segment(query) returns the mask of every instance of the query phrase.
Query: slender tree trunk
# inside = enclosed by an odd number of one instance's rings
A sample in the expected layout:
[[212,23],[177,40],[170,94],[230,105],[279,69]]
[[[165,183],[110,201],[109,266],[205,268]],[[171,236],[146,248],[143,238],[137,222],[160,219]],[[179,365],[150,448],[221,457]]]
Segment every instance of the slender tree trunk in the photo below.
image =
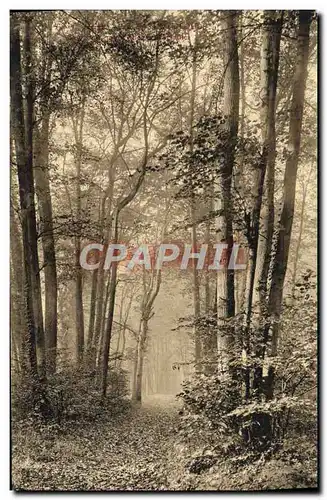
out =
[[11,319],[10,323],[11,327],[12,340],[15,345],[18,352],[19,367],[22,372],[25,373],[28,360],[26,358],[26,347],[28,344],[28,339],[26,335],[27,328],[25,314],[24,291],[24,268],[23,251],[20,238],[20,231],[12,205],[10,206],[10,223],[11,229],[10,233],[11,261],[10,297],[11,313]]
[[305,221],[304,218],[306,204],[307,192],[310,179],[312,170],[314,166],[312,162],[310,171],[305,183],[303,187],[302,199],[300,217],[300,223],[299,232],[296,244],[294,260],[292,280],[292,290],[291,294],[294,299],[295,293],[295,288],[297,280],[297,275],[300,252],[302,241],[304,226]]
[[[273,318],[271,346],[271,355],[275,356],[277,352],[279,325],[282,304],[284,283],[287,268],[293,221],[294,212],[296,181],[300,150],[303,113],[306,82],[307,75],[310,31],[310,26],[312,18],[312,11],[300,11],[298,16],[299,22],[297,40],[297,59],[293,87],[293,95],[290,115],[289,138],[289,145],[290,153],[286,163],[284,179],[284,198],[280,221],[280,227],[278,235],[276,253],[272,273],[272,284],[269,297],[269,314]],[[271,366],[268,371],[267,392],[267,399],[273,398],[274,382],[274,371]],[[269,330],[267,326],[265,333],[267,337]]]
[[116,348],[115,367],[117,367],[121,340],[123,327],[123,311],[124,303],[126,288],[126,283],[123,290],[122,289],[121,297],[119,314],[118,335]]
[[[136,180],[133,186],[128,194],[119,200],[112,216],[113,238],[113,244],[117,244],[118,240],[118,222],[121,211],[134,199],[142,184],[146,173],[146,169],[148,161],[156,153],[161,149],[158,147],[149,155],[149,132],[147,126],[147,112],[150,95],[154,85],[154,79],[148,91],[145,104],[144,103],[143,126],[145,148],[142,162],[139,168],[137,169]],[[111,274],[109,296],[109,308],[104,341],[103,346],[103,355],[102,370],[101,389],[102,397],[105,398],[107,389],[108,366],[112,332],[114,313],[117,282],[117,262],[113,262],[111,265]]]
[[[157,270],[155,278],[153,273],[151,277],[151,281],[148,287],[146,285],[145,278],[145,274],[143,276],[143,280],[144,290],[141,309],[141,316],[139,332],[137,344],[137,349],[135,361],[134,376],[134,380],[132,398],[134,401],[141,402],[142,398],[142,382],[144,358],[149,328],[149,322],[153,314],[153,306],[156,298],[160,290],[161,284],[161,270]],[[142,270],[145,273],[145,269]]]
[[[96,313],[94,331],[93,343],[91,347],[91,364],[95,367],[97,363],[97,349],[100,344],[99,352],[101,357],[105,324],[106,307],[108,302],[110,271],[108,271],[107,293],[104,299],[105,287],[105,275],[104,264],[106,256],[104,252],[101,258],[98,270],[97,298]],[[115,172],[114,159],[113,157],[109,165],[109,183],[108,188],[102,200],[101,215],[101,219],[100,224],[102,228],[106,225],[106,229],[102,229],[104,241],[103,243],[106,245],[110,244],[111,235],[112,233],[111,218],[113,193],[115,178]],[[109,220],[105,225],[105,213],[109,214]],[[106,206],[107,199],[108,200],[107,209]]]
[[14,136],[18,174],[23,242],[25,281],[26,305],[28,332],[28,347],[30,367],[33,378],[37,381],[38,375],[45,381],[46,371],[45,348],[42,311],[41,293],[39,269],[34,192],[33,163],[33,85],[31,73],[30,18],[26,16],[24,47],[27,79],[26,116],[26,125],[25,125],[22,90],[20,25],[15,13],[11,18],[11,31],[10,35],[11,55],[11,72],[10,76],[11,92],[11,112],[12,128]]
[[98,340],[98,344],[96,347],[97,351],[96,364],[97,368],[101,368],[101,361],[103,357],[103,350],[104,340],[106,325],[106,317],[108,308],[109,298],[110,287],[111,273],[111,268],[107,273],[107,281],[105,285],[105,294],[102,311],[102,318],[100,328],[100,334]]
[[235,311],[234,286],[234,271],[227,268],[233,245],[232,209],[231,198],[231,186],[233,173],[235,150],[238,132],[239,110],[239,95],[240,91],[238,50],[236,29],[237,23],[237,13],[233,11],[224,11],[222,25],[225,37],[224,63],[225,67],[224,86],[224,99],[223,110],[225,119],[226,137],[226,145],[225,160],[220,172],[219,180],[220,214],[218,218],[218,227],[221,242],[227,244],[226,261],[222,269],[217,272],[217,303],[218,353],[222,361],[222,367],[224,371],[224,358],[230,358],[233,351],[234,338],[231,331],[227,332],[226,318],[234,317]]
[[137,402],[141,403],[142,399],[142,390],[143,370],[144,360],[148,330],[148,320],[145,316],[144,318],[142,318],[141,332],[139,340],[137,346],[137,360],[136,365],[135,388],[135,393],[133,396],[133,400]]
[[[200,288],[198,272],[195,261],[193,258],[192,268],[193,286],[194,323],[193,334],[194,332],[195,352],[195,370],[201,372],[202,366],[201,368],[202,348],[197,323],[200,317]],[[193,154],[193,138],[194,134],[193,130],[195,109],[196,83],[197,79],[197,53],[198,35],[196,31],[193,49],[191,95],[189,125],[190,145],[190,153]],[[196,207],[196,202],[193,187],[191,185],[190,206],[190,211],[192,226],[192,230],[191,234],[192,238],[192,244],[193,252],[197,251]]]
[[89,318],[88,335],[87,346],[87,350],[89,353],[93,342],[94,329],[95,323],[95,316],[96,300],[96,296],[98,280],[98,269],[95,269],[92,274],[91,296],[90,301],[90,311]]
[[[215,372],[217,365],[217,333],[215,328],[210,325],[206,330],[203,342],[204,368],[205,373],[209,374]],[[205,235],[205,244],[207,244],[209,250],[211,243],[211,220],[210,215],[213,210],[213,199],[214,195],[213,188],[213,184],[207,187],[208,213],[208,219],[206,220]],[[208,269],[208,261],[205,271],[205,313],[207,317],[211,317],[213,312],[213,306],[212,295],[210,288],[210,272]]]
[[35,188],[38,201],[38,209],[40,217],[40,230],[42,242],[44,275],[45,283],[45,337],[48,366],[49,373],[54,373],[56,369],[57,341],[57,276],[55,247],[53,230],[52,209],[49,175],[49,132],[50,114],[48,110],[44,110],[41,126],[40,134],[36,134],[37,138],[37,155],[36,153],[37,164],[34,168],[35,178]]
[[[192,264],[193,288],[193,294],[194,316],[194,327],[193,327],[195,347],[195,369],[198,373],[202,371],[202,366],[201,362],[202,356],[202,346],[200,337],[199,332],[199,328],[197,323],[200,317],[201,312],[200,309],[200,291],[199,276],[194,258]],[[194,195],[191,196],[191,209],[192,231],[192,247],[194,252],[198,251],[197,250],[197,235],[196,226],[195,205]]]
[[76,258],[76,270],[77,272],[76,277],[75,300],[76,326],[76,340],[77,362],[78,366],[81,366],[83,360],[84,346],[84,317],[83,298],[83,294],[82,271],[77,268],[77,255],[79,258],[80,252],[80,246],[79,242],[76,242],[75,254]]
[[[270,175],[274,179],[275,143],[275,120],[276,94],[278,75],[279,49],[282,23],[282,18],[279,16],[276,21],[268,11],[265,15],[266,25],[263,33],[261,63],[262,86],[261,90],[262,102],[263,147],[259,166],[256,170],[255,177],[252,190],[253,194],[254,204],[251,215],[251,224],[248,231],[249,253],[249,260],[247,272],[247,279],[245,299],[245,348],[247,357],[250,357],[250,334],[255,286],[256,268],[257,264],[260,222],[260,216],[262,205],[265,177],[268,163],[271,170]],[[255,391],[259,390],[262,377],[262,367],[260,366],[255,368],[253,387]],[[246,371],[246,398],[250,396],[249,367]],[[256,355],[259,356],[261,351],[261,347]],[[263,340],[259,337],[259,346]],[[273,205],[273,189],[272,191],[272,203]],[[259,327],[256,329],[261,332]]]
[[[117,262],[112,262],[111,267],[111,272],[109,292],[109,303],[108,316],[106,324],[105,335],[103,345],[102,379],[102,386],[101,388],[103,398],[106,396],[109,357],[111,341],[113,320],[114,314],[115,300],[117,284]],[[118,240],[118,224],[119,210],[116,210],[113,219],[113,244],[117,244]]]
[[[122,317],[122,326],[120,334],[121,335],[122,345],[120,349],[120,358],[118,362],[118,367],[121,368],[126,344],[126,333],[127,325],[131,307],[133,300],[133,295],[131,292],[126,308],[125,313]],[[118,345],[117,346],[117,354],[119,354]],[[127,287],[130,284],[126,283]],[[122,303],[121,308],[123,304],[124,303]],[[119,342],[119,346],[120,348],[120,344]]]
[[[244,15],[242,11],[239,16],[239,40],[240,52],[239,62],[240,74],[240,103],[239,136],[244,141],[245,127],[246,105],[246,94],[245,71],[245,59],[243,38],[244,34],[243,29],[243,19]],[[239,314],[242,312],[244,305],[246,282],[247,270],[241,270],[243,271],[238,271],[234,274],[235,286],[235,313]],[[243,171],[244,157],[241,152],[241,157],[236,169],[234,177],[234,184],[238,190],[241,186]],[[238,232],[237,237],[239,241],[242,241],[244,237],[242,233]]]
[[265,159],[266,165],[265,191],[263,195],[261,214],[262,225],[260,229],[260,235],[258,245],[258,263],[257,270],[258,290],[260,306],[260,313],[264,318],[267,314],[267,283],[272,251],[274,227],[274,193],[275,189],[274,185],[276,152],[276,137],[275,122],[277,99],[277,89],[280,46],[283,18],[283,13],[265,12],[265,21],[267,25],[263,38],[263,48],[262,59],[263,63],[262,72],[262,84],[263,98],[261,116],[263,135],[262,134],[263,143],[266,147]]
[[240,137],[243,138],[244,136],[245,122],[246,102],[245,81],[244,58],[245,60],[244,54],[243,31],[243,13],[241,13],[239,18],[240,26],[240,37],[239,35],[240,41],[240,108],[241,106],[240,113]]
[[132,389],[132,401],[135,401],[136,397],[136,382],[138,365],[138,361],[139,343],[141,335],[142,327],[142,319],[141,317],[139,324],[138,334],[136,339],[136,343],[134,356],[133,363],[133,368]]
[[84,112],[85,114],[85,98],[83,98],[80,111],[76,120],[73,124],[75,138],[76,152],[75,162],[76,170],[76,223],[77,225],[75,239],[75,294],[75,311],[76,333],[76,358],[78,367],[82,365],[84,352],[84,317],[83,294],[83,272],[79,262],[81,250],[81,222],[82,218],[81,195],[81,172],[82,164],[83,142]]

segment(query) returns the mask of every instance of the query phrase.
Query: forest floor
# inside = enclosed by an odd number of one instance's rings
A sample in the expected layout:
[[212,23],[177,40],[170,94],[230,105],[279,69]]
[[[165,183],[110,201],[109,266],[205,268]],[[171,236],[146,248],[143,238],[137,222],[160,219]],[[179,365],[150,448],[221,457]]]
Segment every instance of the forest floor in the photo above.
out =
[[23,428],[13,433],[12,462],[12,482],[15,490],[155,490],[168,490],[169,456],[171,452],[178,419],[178,404],[174,398],[162,396],[146,399],[141,408],[131,410],[127,416],[108,422],[89,423],[88,426],[74,426],[64,430],[48,427],[37,430],[31,428],[31,432]]
[[178,412],[180,406],[174,397],[159,396],[149,398],[143,402],[142,407],[132,407],[127,413],[96,422],[80,423],[72,422],[66,426],[51,425],[35,427],[35,422],[22,422],[12,430],[12,478],[13,488],[17,491],[101,491],[160,491],[193,490],[204,491],[238,491],[304,488],[314,488],[316,484],[316,472],[315,443],[311,445],[312,451],[308,452],[308,444],[305,438],[298,439],[298,449],[289,454],[286,450],[270,460],[261,460],[245,465],[234,463],[235,459],[222,456],[215,465],[199,473],[192,473],[190,469],[190,455],[185,444],[180,441],[177,430],[180,420]]

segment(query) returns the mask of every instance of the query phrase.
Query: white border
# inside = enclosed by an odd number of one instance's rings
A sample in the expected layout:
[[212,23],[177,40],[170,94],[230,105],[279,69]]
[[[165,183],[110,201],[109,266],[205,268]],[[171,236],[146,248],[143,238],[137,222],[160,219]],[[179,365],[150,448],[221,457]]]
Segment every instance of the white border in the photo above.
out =
[[[0,35],[0,47],[2,76],[0,80],[1,115],[0,119],[1,127],[0,142],[1,140],[2,163],[0,170],[0,219],[1,223],[0,244],[0,307],[1,328],[0,330],[1,348],[0,377],[1,393],[1,437],[2,451],[0,455],[0,487],[1,499],[12,497],[13,493],[9,491],[9,328],[9,214],[9,112],[9,9],[63,9],[67,10],[74,9],[164,9],[220,9],[227,4],[210,0],[203,0],[199,2],[180,0],[167,0],[163,2],[143,1],[134,2],[125,0],[115,1],[99,1],[90,2],[71,0],[67,2],[60,0],[47,4],[43,1],[34,1],[26,2],[17,0],[13,2],[3,2],[0,8],[0,20],[1,24]],[[324,16],[325,4],[322,0],[314,2],[310,5],[308,1],[298,0],[279,1],[251,0],[247,2],[233,1],[228,2],[228,9],[245,9],[249,10],[262,9],[314,9]],[[327,233],[327,185],[327,173],[323,172],[327,168],[324,163],[321,150],[320,161],[321,179],[322,183],[321,190],[320,239],[323,234],[323,243],[320,249],[321,267],[320,289],[321,295],[321,314],[327,310],[327,296],[322,294],[322,282],[327,273],[327,269],[323,264],[324,250],[326,249],[325,240]],[[327,359],[326,352],[327,344],[324,340],[325,328],[323,318],[321,318],[320,332],[321,338],[321,366],[322,376],[320,392],[321,414],[321,447],[325,448],[327,434],[323,417],[326,415],[323,388],[327,386],[326,376],[327,370],[323,370],[323,360]],[[326,71],[324,71],[327,37],[322,37],[325,22],[323,18],[320,25],[321,59],[320,70],[322,74],[320,79],[321,91],[327,88]],[[323,125],[323,116],[327,116],[326,109],[326,99],[324,99],[320,120],[320,150],[327,142],[326,129]],[[327,469],[326,460],[322,459],[321,480],[323,484]],[[242,494],[242,498],[252,498],[253,494]],[[280,494],[280,497],[288,498],[289,494]],[[28,498],[33,498],[38,495],[31,493]],[[115,493],[110,493],[111,497],[117,497]],[[294,494],[302,498],[304,494]],[[265,495],[257,494],[257,498]],[[65,498],[70,494],[62,494]]]
[[[33,0],[27,3],[23,0],[16,0],[13,2],[4,2],[1,6],[1,10],[16,9],[32,9],[41,10],[62,9],[67,10],[74,9],[78,10],[87,9],[91,10],[130,9],[142,9],[189,10],[194,9],[201,10],[205,9],[226,10],[226,4],[211,0],[203,0],[200,2],[189,0],[170,0],[153,2],[153,0],[145,0],[134,2],[130,0],[111,1],[99,0],[92,2],[72,0],[66,1],[58,0],[47,3],[40,0]],[[312,6],[308,1],[300,0],[278,0],[274,1],[258,0],[250,0],[246,2],[238,0],[232,0],[228,2],[228,9],[260,10],[263,9],[283,9],[287,10],[310,9],[323,13],[325,4],[322,0],[314,1]]]

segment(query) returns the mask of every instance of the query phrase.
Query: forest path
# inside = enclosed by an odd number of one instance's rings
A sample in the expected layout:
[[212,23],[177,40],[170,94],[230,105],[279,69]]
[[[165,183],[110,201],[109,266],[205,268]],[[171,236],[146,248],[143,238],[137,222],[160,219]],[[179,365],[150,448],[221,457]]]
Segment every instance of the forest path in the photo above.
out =
[[[168,465],[178,418],[179,405],[173,397],[159,395],[145,400],[142,407],[132,410],[128,417],[106,424],[96,425],[81,429],[77,428],[68,434],[51,437],[46,441],[44,436],[39,441],[39,445],[34,441],[33,448],[29,440],[29,449],[19,449],[20,458],[13,459],[13,480],[15,489],[42,490],[166,490],[168,486]],[[41,444],[43,453],[38,449]]]
[[[178,420],[178,404],[173,397],[158,395],[153,397],[146,398],[141,407],[132,414],[131,419],[123,422],[116,427],[115,442],[110,444],[110,438],[114,429],[109,428],[105,446],[103,450],[102,457],[107,464],[107,471],[106,478],[100,479],[99,487],[104,489],[125,490],[167,490],[168,455],[171,449]],[[114,454],[112,448],[113,443],[115,447]]]

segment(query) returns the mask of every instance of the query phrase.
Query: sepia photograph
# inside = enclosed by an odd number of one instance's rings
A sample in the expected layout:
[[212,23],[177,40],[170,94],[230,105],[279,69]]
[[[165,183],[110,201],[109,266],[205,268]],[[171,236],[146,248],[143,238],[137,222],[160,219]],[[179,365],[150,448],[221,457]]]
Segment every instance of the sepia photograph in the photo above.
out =
[[320,14],[313,10],[80,10],[11,10],[8,16],[10,43],[9,153],[10,201],[10,489],[16,492],[264,492],[319,491],[318,388],[318,75]]

